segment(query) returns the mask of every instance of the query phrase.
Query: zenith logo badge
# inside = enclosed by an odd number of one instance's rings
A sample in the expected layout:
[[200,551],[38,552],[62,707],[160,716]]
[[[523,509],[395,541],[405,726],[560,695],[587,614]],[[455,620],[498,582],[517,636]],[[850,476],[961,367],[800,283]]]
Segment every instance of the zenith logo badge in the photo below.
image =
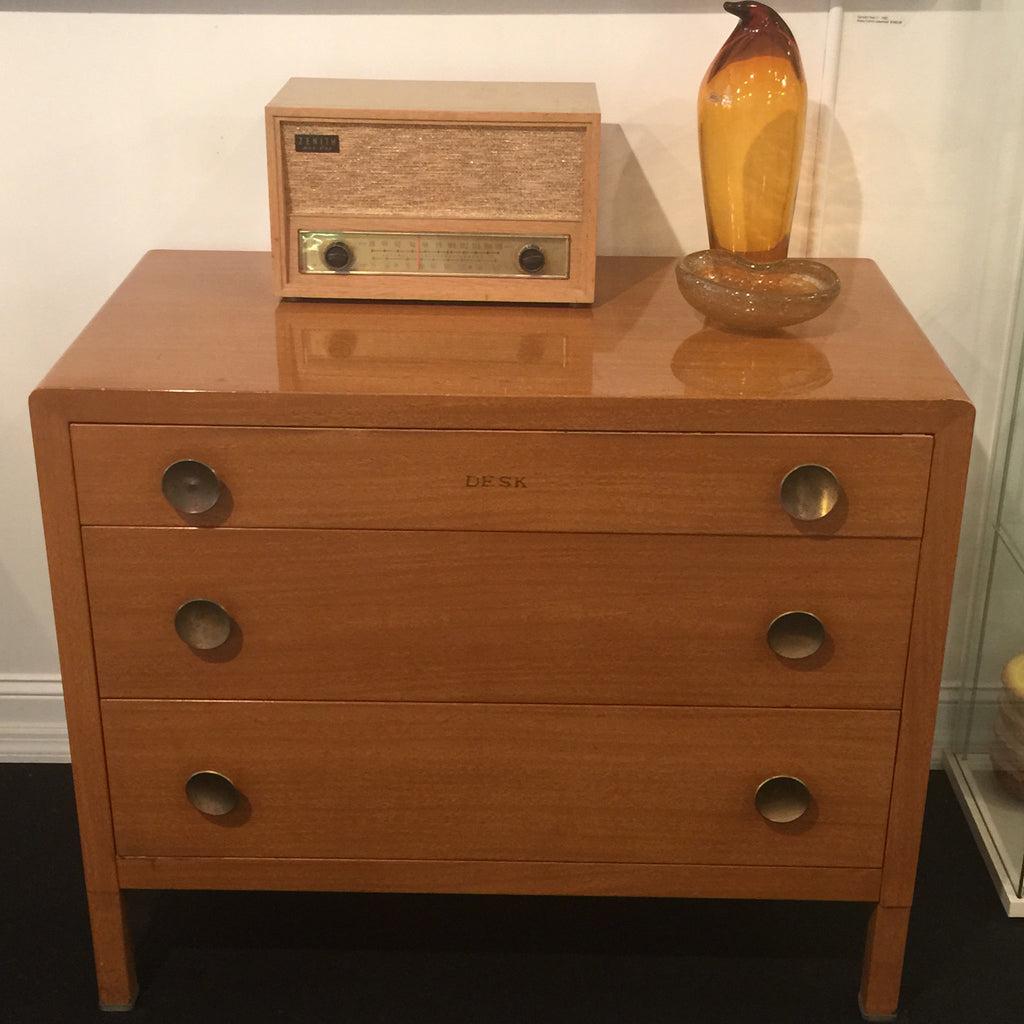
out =
[[296,152],[311,153],[338,153],[340,149],[339,135],[333,134],[296,134],[294,140]]

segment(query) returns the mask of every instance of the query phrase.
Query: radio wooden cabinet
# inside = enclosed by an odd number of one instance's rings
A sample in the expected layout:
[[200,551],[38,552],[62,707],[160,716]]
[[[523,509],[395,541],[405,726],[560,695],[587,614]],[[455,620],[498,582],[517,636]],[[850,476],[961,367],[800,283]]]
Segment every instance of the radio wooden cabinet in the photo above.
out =
[[844,290],[827,315],[774,337],[736,337],[708,328],[678,295],[671,259],[600,259],[594,307],[278,302],[267,253],[150,252],[30,398],[101,1004],[128,1007],[137,993],[122,900],[125,889],[184,888],[520,893],[849,900],[873,903],[859,1000],[866,1017],[895,1013],[914,879],[973,418],[970,403],[870,260],[833,260]]

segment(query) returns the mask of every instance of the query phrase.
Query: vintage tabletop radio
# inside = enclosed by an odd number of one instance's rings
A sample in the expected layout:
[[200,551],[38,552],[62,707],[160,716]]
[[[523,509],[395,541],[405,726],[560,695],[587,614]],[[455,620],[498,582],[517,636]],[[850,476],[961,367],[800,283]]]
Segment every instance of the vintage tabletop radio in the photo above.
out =
[[272,250],[277,294],[287,297],[574,303],[591,303],[594,290],[600,114],[594,85],[577,83],[421,82],[292,78],[266,107]]

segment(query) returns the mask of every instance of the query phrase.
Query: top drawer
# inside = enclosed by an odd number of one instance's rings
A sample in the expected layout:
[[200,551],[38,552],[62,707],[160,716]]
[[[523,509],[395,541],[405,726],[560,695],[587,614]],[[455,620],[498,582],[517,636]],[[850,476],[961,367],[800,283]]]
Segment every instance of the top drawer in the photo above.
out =
[[[708,434],[316,428],[216,427],[74,424],[71,431],[81,522],[92,525],[202,525],[206,526],[498,530],[785,535],[803,532],[855,536],[915,537],[921,534],[932,443],[928,435]],[[835,504],[821,519],[804,519],[787,512],[779,493],[784,480],[797,466],[826,466],[837,482],[828,500]],[[208,512],[178,512],[163,492],[162,480],[168,467],[183,461],[201,463],[214,473],[219,496]],[[805,483],[814,497],[821,473],[810,472]]]

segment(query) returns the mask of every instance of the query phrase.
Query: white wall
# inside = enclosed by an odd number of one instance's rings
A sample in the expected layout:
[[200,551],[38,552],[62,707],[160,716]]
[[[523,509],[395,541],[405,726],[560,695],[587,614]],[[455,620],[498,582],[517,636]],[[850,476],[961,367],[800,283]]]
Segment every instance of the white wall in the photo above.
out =
[[1000,408],[1010,355],[1021,346],[1024,320],[1013,323],[1019,297],[1024,239],[1024,72],[1019,43],[1024,23],[1022,0],[964,2],[941,0],[904,11],[883,11],[880,4],[849,4],[843,22],[840,70],[823,218],[821,253],[853,252],[876,259],[977,406],[977,420],[936,745],[941,746],[950,734],[958,683],[971,675],[975,592],[988,567],[988,543],[983,540]]
[[[266,249],[269,245],[262,107],[289,76],[596,81],[604,119],[599,249],[607,253],[673,253],[706,245],[693,119],[695,91],[706,66],[735,22],[714,3],[698,0],[628,5],[599,0],[529,5],[562,13],[482,13],[525,8],[496,0],[462,4],[481,13],[440,15],[393,12],[430,9],[425,0],[380,4],[390,13],[334,15],[188,14],[95,14],[0,12],[0,105],[5,139],[0,148],[0,324],[4,371],[0,379],[0,480],[0,757],[66,757],[59,735],[59,680],[26,410],[26,395],[143,252],[153,247]],[[862,255],[877,259],[979,407],[976,452],[949,653],[947,699],[960,670],[999,395],[1012,336],[1009,315],[1020,274],[1024,155],[1024,76],[1016,49],[1024,23],[1020,2],[906,0],[901,12],[878,0],[840,6],[808,0],[778,5],[800,42],[808,77],[812,115],[793,251],[826,256]]]

